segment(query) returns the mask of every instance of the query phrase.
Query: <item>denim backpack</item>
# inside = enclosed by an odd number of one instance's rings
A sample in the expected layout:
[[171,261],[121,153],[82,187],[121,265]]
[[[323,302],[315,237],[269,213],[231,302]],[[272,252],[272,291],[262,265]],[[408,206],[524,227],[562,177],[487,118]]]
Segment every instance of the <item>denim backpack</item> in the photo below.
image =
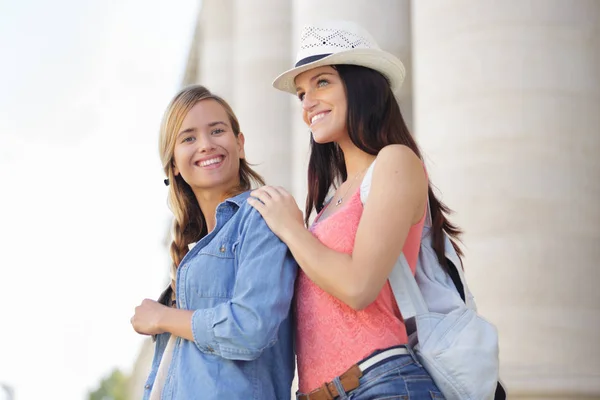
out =
[[[409,338],[409,345],[447,400],[469,400],[506,399],[506,392],[499,380],[498,334],[495,326],[478,315],[474,299],[468,288],[462,269],[462,264],[448,236],[444,233],[446,261],[448,265],[447,269],[440,265],[432,245],[430,208],[428,203],[427,211],[415,275],[413,275],[405,256],[401,254],[388,278],[398,306],[405,321]],[[365,203],[370,188],[372,173],[375,162],[367,170],[360,189],[361,202]]]

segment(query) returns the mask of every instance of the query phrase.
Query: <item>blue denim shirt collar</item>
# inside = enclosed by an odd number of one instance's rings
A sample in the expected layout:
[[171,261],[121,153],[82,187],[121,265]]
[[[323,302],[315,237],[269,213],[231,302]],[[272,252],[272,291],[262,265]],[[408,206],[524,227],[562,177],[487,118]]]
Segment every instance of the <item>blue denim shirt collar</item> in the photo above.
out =
[[224,203],[231,203],[235,204],[238,208],[242,206],[245,201],[250,197],[250,191],[246,191],[242,193],[233,197],[229,198],[224,201]]

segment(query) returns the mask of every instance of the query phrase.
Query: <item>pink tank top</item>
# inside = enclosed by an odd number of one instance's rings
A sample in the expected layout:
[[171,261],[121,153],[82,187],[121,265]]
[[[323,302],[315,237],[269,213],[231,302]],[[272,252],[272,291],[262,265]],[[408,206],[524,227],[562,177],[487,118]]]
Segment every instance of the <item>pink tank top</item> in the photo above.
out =
[[[357,311],[322,290],[300,270],[296,285],[296,299],[295,303],[297,322],[296,348],[298,365],[299,390],[304,393],[308,393],[343,373],[350,367],[376,350],[407,343],[407,335],[405,326],[395,301],[389,282],[385,284],[375,301],[361,311]],[[352,254],[356,233],[363,210],[359,189],[340,210],[322,221],[318,218],[311,228],[313,235],[329,248],[341,252]],[[414,273],[416,265],[425,216],[425,212],[420,221],[411,227],[403,249],[404,254]]]

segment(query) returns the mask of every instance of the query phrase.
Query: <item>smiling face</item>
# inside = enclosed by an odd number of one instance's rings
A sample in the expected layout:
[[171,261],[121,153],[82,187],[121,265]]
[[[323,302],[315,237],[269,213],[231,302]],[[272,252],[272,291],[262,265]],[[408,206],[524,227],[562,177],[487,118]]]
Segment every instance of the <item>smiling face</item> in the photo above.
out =
[[239,184],[240,159],[244,159],[244,137],[241,133],[236,137],[231,125],[230,119],[224,107],[218,102],[212,99],[200,100],[193,106],[185,117],[177,135],[174,150],[174,175],[180,175],[195,193],[198,190],[207,190],[227,192]]
[[346,121],[347,121],[347,100],[344,85],[337,71],[332,66],[323,66],[306,71],[298,75],[295,80],[297,95],[302,103],[304,121],[311,128],[315,142],[322,144],[332,142],[338,142],[348,137]]

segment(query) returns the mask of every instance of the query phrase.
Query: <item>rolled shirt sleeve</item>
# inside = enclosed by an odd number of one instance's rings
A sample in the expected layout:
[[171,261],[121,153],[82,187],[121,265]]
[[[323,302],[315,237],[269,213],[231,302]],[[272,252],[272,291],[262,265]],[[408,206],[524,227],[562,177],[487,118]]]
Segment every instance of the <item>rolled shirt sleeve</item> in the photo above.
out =
[[258,358],[263,350],[276,342],[280,324],[289,316],[297,269],[297,265],[286,245],[270,230],[257,210],[251,209],[243,222],[236,252],[238,264],[232,299],[213,308],[195,310],[192,317],[192,331],[195,344],[202,352],[215,354],[227,359],[244,360],[252,360]]

